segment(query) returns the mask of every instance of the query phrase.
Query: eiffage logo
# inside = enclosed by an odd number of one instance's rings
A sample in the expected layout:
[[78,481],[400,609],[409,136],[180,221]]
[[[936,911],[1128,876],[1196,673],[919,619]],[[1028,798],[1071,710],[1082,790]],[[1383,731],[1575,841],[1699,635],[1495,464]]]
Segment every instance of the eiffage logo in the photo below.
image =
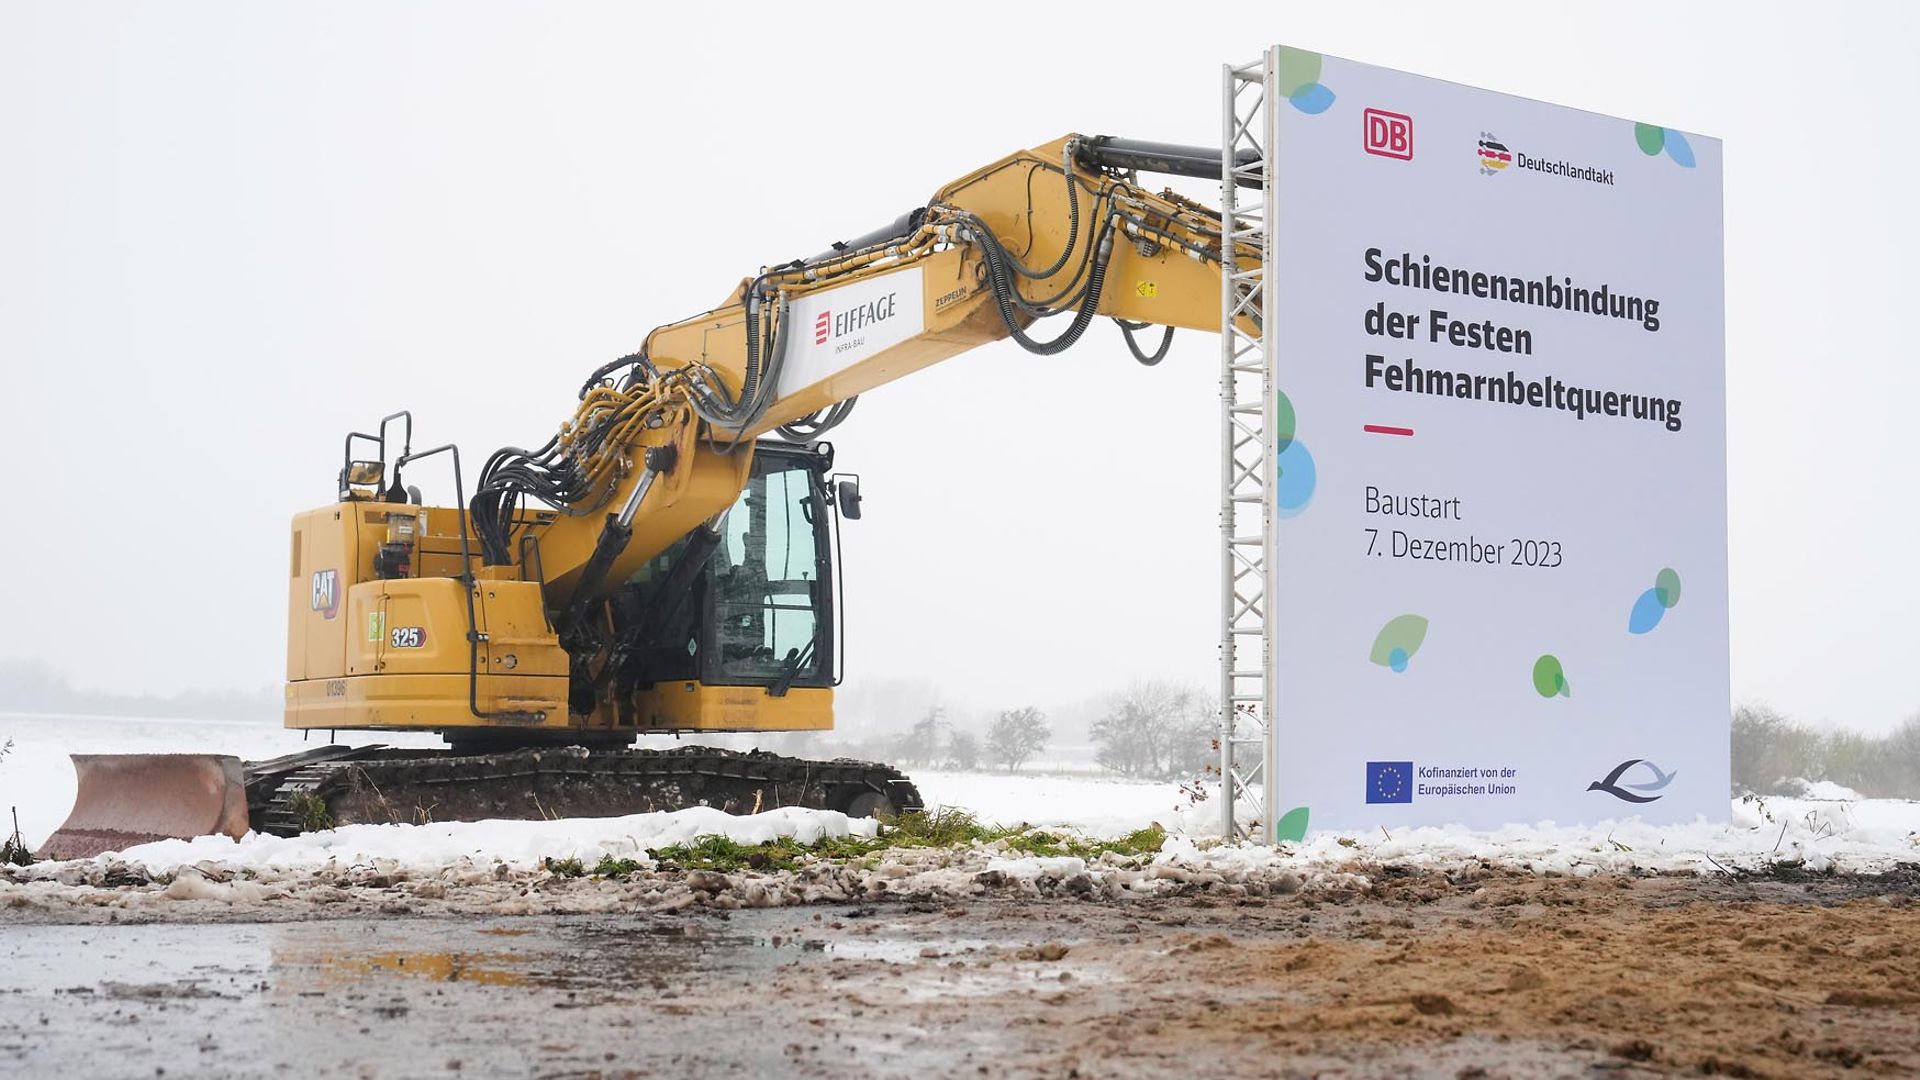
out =
[[1364,149],[1370,154],[1402,160],[1410,160],[1413,156],[1413,122],[1410,116],[1369,107],[1363,111]]

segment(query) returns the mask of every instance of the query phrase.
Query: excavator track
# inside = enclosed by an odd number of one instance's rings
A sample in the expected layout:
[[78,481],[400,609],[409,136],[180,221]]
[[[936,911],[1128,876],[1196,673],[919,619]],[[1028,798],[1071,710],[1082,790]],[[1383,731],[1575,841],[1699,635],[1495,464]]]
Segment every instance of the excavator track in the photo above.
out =
[[821,761],[703,747],[662,750],[591,750],[579,747],[537,748],[476,755],[373,747],[324,755],[323,759],[250,763],[247,786],[253,828],[287,837],[314,827],[360,823],[402,823],[612,816],[706,806],[741,815],[786,806],[839,810],[853,816],[888,816],[924,808],[916,787],[898,771],[885,765],[844,759]]

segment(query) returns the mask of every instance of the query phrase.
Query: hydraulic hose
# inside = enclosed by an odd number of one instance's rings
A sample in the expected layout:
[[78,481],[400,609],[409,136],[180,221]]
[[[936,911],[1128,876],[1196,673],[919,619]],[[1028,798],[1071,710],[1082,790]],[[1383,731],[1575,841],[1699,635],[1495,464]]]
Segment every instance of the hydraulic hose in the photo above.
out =
[[[1065,309],[1053,307],[1064,300],[1067,307],[1078,305],[1085,292],[1083,277],[1093,260],[1091,252],[1080,260],[1071,279],[1054,294],[1032,301],[1013,289],[1011,272],[1016,261],[997,236],[976,216],[970,214],[965,217],[988,255],[989,269],[997,272],[1009,291],[1009,299],[1025,313],[1036,318],[1046,317]],[[1103,190],[1096,199],[1096,214],[1103,214],[1102,207],[1109,204],[1112,193]]]
[[607,376],[622,367],[644,363],[646,359],[644,352],[637,352],[606,363],[596,368],[583,384],[578,395],[579,399],[584,400],[589,392]]
[[857,395],[829,407],[796,419],[775,429],[777,435],[791,442],[810,443],[840,424],[851,412],[858,399]]
[[1163,360],[1169,351],[1175,328],[1169,325],[1165,327],[1162,341],[1156,350],[1150,354],[1143,352],[1133,335],[1138,331],[1144,329],[1151,324],[1144,322],[1131,322],[1127,320],[1115,319],[1115,323],[1122,329],[1129,351],[1138,362],[1145,366],[1154,366]]
[[1013,291],[1004,267],[999,266],[994,244],[985,245],[990,278],[998,310],[1010,336],[1026,350],[1039,355],[1055,355],[1072,346],[1085,332],[1096,314],[1112,249],[1113,223],[1109,220],[1103,225],[1088,275],[1087,287],[1072,323],[1060,336],[1050,341],[1040,341],[1028,336],[1018,324],[1009,294]]
[[[1063,161],[1063,170],[1069,201],[1069,227],[1067,244],[1053,265],[1042,271],[1033,271],[1009,254],[1007,260],[1014,271],[1024,277],[1035,279],[1050,278],[1064,267],[1077,245],[1080,211],[1078,197],[1078,187],[1072,169],[1072,155],[1073,149],[1070,145]],[[1031,214],[1031,196],[1029,195],[1029,214]]]

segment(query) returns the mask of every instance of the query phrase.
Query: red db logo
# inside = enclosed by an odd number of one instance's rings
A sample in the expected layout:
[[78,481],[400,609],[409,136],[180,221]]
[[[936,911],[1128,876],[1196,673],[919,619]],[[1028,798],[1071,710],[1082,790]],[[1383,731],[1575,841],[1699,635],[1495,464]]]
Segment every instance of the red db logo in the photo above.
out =
[[1402,160],[1410,160],[1413,156],[1413,122],[1410,116],[1371,108],[1363,111],[1364,146],[1367,153]]

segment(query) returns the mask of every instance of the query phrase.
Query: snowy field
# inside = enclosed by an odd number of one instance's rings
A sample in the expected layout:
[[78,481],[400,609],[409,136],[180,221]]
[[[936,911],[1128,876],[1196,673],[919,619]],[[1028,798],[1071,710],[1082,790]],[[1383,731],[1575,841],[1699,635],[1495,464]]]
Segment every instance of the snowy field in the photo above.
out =
[[[1280,859],[1318,868],[1373,862],[1442,869],[1474,861],[1572,874],[1650,870],[1708,873],[1781,861],[1804,862],[1809,869],[1871,872],[1920,861],[1920,802],[1862,799],[1834,785],[1814,785],[1806,798],[1733,801],[1728,821],[1653,828],[1631,819],[1588,827],[1561,827],[1548,823],[1483,831],[1435,827],[1349,836],[1318,830],[1283,852],[1207,850],[1217,836],[1218,808],[1209,801],[1193,806],[1175,785],[1075,776],[916,772],[913,777],[930,805],[964,808],[993,823],[1072,828],[1091,835],[1114,836],[1158,822],[1171,834],[1165,853],[1169,858],[1268,864]],[[781,810],[746,818],[698,809],[611,819],[351,827],[292,840],[254,835],[237,845],[221,837],[146,845],[126,854],[158,870],[209,859],[233,865],[296,867],[390,859],[411,864],[444,864],[465,858],[536,866],[542,857],[642,856],[647,850],[716,833],[750,844],[785,836],[809,840],[867,832],[873,825],[825,811]],[[315,745],[267,723],[0,715],[0,739],[13,738],[14,750],[0,765],[0,809],[17,806],[26,840],[37,844],[62,821],[75,793],[70,752],[217,752],[264,759]],[[396,745],[437,745],[430,736],[381,738]]]

